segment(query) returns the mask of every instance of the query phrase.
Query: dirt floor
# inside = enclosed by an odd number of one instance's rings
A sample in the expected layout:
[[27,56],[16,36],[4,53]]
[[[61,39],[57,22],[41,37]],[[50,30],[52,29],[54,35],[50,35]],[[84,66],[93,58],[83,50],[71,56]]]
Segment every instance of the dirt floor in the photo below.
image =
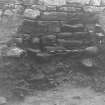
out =
[[30,97],[26,97],[25,101],[21,104],[24,105],[104,105],[105,103],[105,98],[104,94],[97,93],[93,91],[90,87],[85,88],[81,88],[73,87],[73,86],[69,84],[70,85],[66,85],[62,87],[60,87],[60,89],[53,91],[49,91],[37,94],[35,94],[35,96]]
[[[82,68],[74,65],[70,66],[74,62],[69,58],[66,60],[59,58],[56,59],[55,62],[53,60],[48,63],[41,63],[43,64],[37,63],[33,58],[33,60],[29,58],[19,58],[21,59],[13,58],[2,58],[1,56],[0,61],[0,97],[4,97],[8,100],[6,105],[104,105],[105,103],[105,77],[104,64],[102,66],[102,62],[97,64],[98,66],[95,68],[90,69]],[[15,20],[15,22],[12,21],[14,20],[12,20],[7,23],[6,18],[0,24],[0,48],[1,48],[6,45],[4,44],[7,42],[11,39],[11,37],[16,30],[16,28],[18,24],[14,23],[19,20]],[[24,89],[17,89],[17,86],[16,88],[18,82],[20,82],[20,87],[22,85]],[[31,81],[29,74],[30,74],[32,78],[32,74],[34,73],[33,77],[34,77],[35,81]],[[103,60],[104,63],[104,61],[104,55],[101,55]],[[58,69],[58,72],[56,72],[56,69]],[[61,71],[59,71],[59,66],[60,68]],[[25,86],[23,86],[24,83]],[[50,71],[51,73],[48,72]]]

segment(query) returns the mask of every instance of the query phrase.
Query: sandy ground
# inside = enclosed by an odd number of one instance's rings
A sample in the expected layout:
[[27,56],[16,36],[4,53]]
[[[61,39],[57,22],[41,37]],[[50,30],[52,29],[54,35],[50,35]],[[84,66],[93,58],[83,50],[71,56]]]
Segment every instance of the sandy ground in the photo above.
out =
[[[97,92],[96,92],[92,89],[90,87],[84,88],[80,87],[82,88],[77,87],[79,88],[72,86],[74,85],[66,84],[64,86],[60,86],[60,89],[58,86],[58,88],[53,90],[47,91],[44,92],[40,91],[35,92],[33,96],[30,96],[26,97],[24,101],[20,103],[16,102],[18,103],[14,102],[16,103],[12,103],[12,105],[104,105],[105,103],[105,94],[103,93],[104,94]],[[11,105],[11,102],[10,104]]]

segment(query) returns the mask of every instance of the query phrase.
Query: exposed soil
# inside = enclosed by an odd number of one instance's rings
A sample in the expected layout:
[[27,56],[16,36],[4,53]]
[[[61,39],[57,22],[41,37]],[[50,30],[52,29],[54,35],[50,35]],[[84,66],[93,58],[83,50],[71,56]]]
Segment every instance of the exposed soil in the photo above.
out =
[[[34,59],[30,58],[4,58],[0,57],[0,96],[5,97],[6,97],[8,101],[7,105],[104,105],[105,103],[105,93],[104,95],[105,87],[105,76],[104,65],[105,55],[103,54],[101,55],[100,56],[100,63],[97,58],[97,67],[90,69],[84,68],[79,65],[76,64],[75,61],[70,58],[65,59],[63,58],[57,57],[47,62],[36,62],[35,57]],[[0,46],[1,48],[6,45],[4,44],[10,40],[13,34],[16,30],[17,25],[16,24],[18,20],[10,21],[10,19],[7,25],[6,18],[5,18],[3,22],[4,23],[0,23]]]

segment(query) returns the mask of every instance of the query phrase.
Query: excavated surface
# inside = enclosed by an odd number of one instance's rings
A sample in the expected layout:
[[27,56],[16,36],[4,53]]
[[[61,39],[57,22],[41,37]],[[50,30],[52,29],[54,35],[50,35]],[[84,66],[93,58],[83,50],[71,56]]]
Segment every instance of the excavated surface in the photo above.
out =
[[[104,54],[100,55],[100,59],[98,59],[102,62],[97,61],[97,67],[90,69],[84,68],[79,65],[75,64],[74,60],[73,60],[69,58],[63,59],[65,58],[59,58],[53,59],[49,62],[45,63],[46,62],[42,63],[43,61],[36,62],[34,59],[30,58],[19,58],[21,59],[13,58],[0,58],[0,96],[2,97],[6,97],[8,101],[7,105],[92,105],[104,105],[105,103],[105,97],[104,93],[105,89],[105,76],[104,67],[105,69],[104,62],[105,59]],[[15,30],[16,29],[14,24],[11,25],[11,21],[7,26],[5,19],[1,25],[0,23],[0,43],[1,41],[0,47],[2,48],[8,40],[10,40],[12,34]]]

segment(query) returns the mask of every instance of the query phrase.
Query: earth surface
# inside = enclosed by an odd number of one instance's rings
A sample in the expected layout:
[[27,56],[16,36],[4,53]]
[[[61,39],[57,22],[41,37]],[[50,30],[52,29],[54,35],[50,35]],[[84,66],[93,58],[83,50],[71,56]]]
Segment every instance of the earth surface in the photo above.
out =
[[[34,59],[26,58],[13,58],[1,57],[0,60],[0,97],[4,97],[7,101],[6,100],[6,105],[104,105],[105,103],[105,68],[104,63],[105,57],[104,52],[101,56],[100,54],[101,62],[97,62],[97,67],[91,69],[83,68],[79,66],[76,67],[75,64],[71,66],[73,62],[70,58],[66,59],[62,58],[56,58],[56,59],[49,62],[40,64],[40,61],[38,64],[35,60],[35,57]],[[0,48],[2,48],[9,41],[16,31],[16,30],[18,26],[21,21],[20,18],[12,18],[4,17],[2,21],[0,23]],[[17,89],[17,85],[18,81],[20,84],[18,87],[22,87]],[[103,13],[103,17],[102,21],[104,21],[105,17]],[[31,78],[35,78],[35,81],[31,81]],[[51,75],[48,71],[52,71]],[[56,72],[57,68],[59,72]],[[59,67],[61,68],[60,71],[59,71]],[[1,102],[3,100],[1,99],[0,99]],[[29,76],[30,73],[31,77]],[[25,86],[22,85],[24,84]],[[22,89],[23,86],[23,91]]]

